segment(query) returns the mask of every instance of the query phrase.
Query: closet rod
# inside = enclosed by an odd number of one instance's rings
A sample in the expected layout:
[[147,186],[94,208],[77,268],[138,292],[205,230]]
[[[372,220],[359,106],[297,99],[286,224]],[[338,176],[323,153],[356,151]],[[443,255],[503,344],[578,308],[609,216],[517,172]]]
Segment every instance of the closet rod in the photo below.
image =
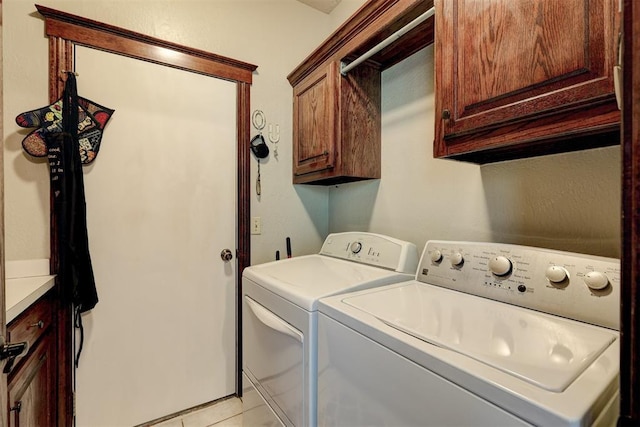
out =
[[435,8],[433,7],[413,20],[408,24],[371,49],[355,60],[346,65],[342,62],[340,73],[344,76],[351,70],[397,40],[405,34],[435,14]]

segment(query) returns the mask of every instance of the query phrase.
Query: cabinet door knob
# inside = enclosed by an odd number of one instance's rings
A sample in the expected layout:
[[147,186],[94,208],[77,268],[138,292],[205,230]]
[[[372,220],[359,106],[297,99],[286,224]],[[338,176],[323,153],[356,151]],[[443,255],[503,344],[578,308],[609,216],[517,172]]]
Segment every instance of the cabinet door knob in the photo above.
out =
[[30,325],[30,327],[36,327],[40,329],[44,328],[44,322],[41,320],[37,321],[39,322]]
[[21,411],[22,402],[21,401],[17,401],[14,406],[10,408],[10,411],[14,411],[18,413]]
[[442,119],[445,120],[449,120],[451,118],[451,114],[449,110],[448,109],[444,109],[442,112]]

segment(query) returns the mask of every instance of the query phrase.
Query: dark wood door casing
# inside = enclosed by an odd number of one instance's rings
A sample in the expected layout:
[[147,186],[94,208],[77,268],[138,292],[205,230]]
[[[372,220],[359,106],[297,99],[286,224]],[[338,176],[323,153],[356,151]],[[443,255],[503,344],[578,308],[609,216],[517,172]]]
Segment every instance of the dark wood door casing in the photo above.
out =
[[[4,230],[4,168],[0,166],[0,286],[2,290],[0,294],[0,335],[6,337],[5,291],[5,259]],[[3,60],[2,51],[3,35],[2,37],[3,27],[2,0],[0,0],[0,134],[3,134],[3,81]],[[0,408],[8,408],[7,400],[8,398],[7,389],[7,379],[5,375],[0,381]],[[0,410],[0,427],[8,425],[7,413],[3,410]],[[4,163],[4,143],[0,139],[0,164]],[[4,363],[1,363],[0,368],[4,368]]]
[[[250,207],[250,183],[249,150],[239,149],[247,146],[250,139],[250,91],[253,73],[258,66],[230,58],[169,42],[131,31],[38,5],[37,10],[45,19],[45,28],[49,41],[49,98],[52,103],[60,97],[64,88],[63,71],[74,71],[74,46],[78,45],[96,49],[186,71],[235,82],[236,88],[237,164],[237,233],[236,237],[237,295],[242,295],[242,272],[250,263],[250,242],[249,229]],[[73,426],[72,367],[73,359],[72,336],[72,315],[70,307],[59,306],[57,311],[58,397],[58,426]],[[236,306],[237,320],[237,363],[236,392],[241,395],[241,362],[242,352],[240,335],[241,327],[241,303]],[[51,264],[54,274],[57,264],[55,219],[51,217]]]
[[622,269],[621,314],[620,413],[619,426],[640,426],[640,318],[638,314],[640,307],[640,88],[640,3],[636,0],[625,0],[623,11],[623,54],[622,63],[624,75],[623,80],[622,148],[623,152],[622,237]]

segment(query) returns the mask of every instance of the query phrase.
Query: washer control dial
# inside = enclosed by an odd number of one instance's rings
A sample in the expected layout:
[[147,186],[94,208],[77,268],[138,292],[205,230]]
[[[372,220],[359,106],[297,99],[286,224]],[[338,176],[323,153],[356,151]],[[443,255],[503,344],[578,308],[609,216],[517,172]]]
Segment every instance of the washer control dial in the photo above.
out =
[[587,286],[591,289],[596,290],[601,290],[607,287],[609,283],[607,276],[603,273],[598,271],[589,271],[584,277],[584,281]]
[[460,266],[464,263],[464,259],[463,255],[459,252],[453,252],[450,256],[449,258],[452,266]]
[[512,268],[512,264],[510,260],[504,256],[493,256],[489,261],[488,266],[491,272],[497,276],[506,276],[511,272]]
[[437,263],[441,261],[443,257],[442,252],[436,249],[432,251],[431,250],[430,257],[431,261],[435,263]]
[[362,249],[362,243],[357,241],[352,243],[351,242],[350,248],[351,252],[355,254],[358,254]]
[[560,266],[552,265],[546,269],[545,275],[548,280],[553,283],[561,283],[568,278],[568,273],[566,269]]

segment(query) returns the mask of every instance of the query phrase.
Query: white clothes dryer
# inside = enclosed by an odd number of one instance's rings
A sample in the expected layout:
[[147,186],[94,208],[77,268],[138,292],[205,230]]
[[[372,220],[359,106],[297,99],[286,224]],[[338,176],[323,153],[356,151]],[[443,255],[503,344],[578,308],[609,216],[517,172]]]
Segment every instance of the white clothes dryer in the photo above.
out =
[[243,424],[250,425],[316,426],[317,422],[317,301],[323,297],[411,280],[415,275],[419,253],[414,244],[378,234],[358,232],[332,233],[326,238],[319,254],[306,255],[248,267],[243,271],[242,310],[243,374]]
[[619,329],[620,263],[614,259],[521,246],[486,243],[430,241],[426,244],[416,275],[416,280],[322,299],[319,304],[318,425],[345,426],[583,426],[615,426],[619,409]]

